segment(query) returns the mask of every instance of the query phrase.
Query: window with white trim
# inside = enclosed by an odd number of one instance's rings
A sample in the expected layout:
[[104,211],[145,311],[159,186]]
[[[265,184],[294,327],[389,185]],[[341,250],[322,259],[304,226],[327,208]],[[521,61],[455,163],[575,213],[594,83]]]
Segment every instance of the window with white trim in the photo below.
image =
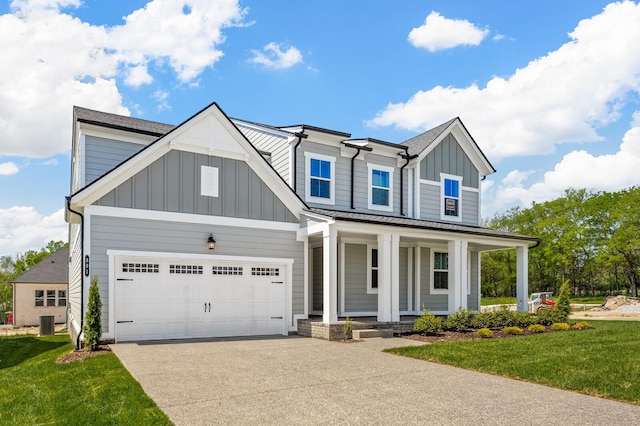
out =
[[199,275],[203,275],[203,265],[191,265],[169,264],[169,274],[180,274]]
[[65,306],[67,305],[66,290],[58,290],[58,306]]
[[390,167],[368,164],[368,209],[393,212],[393,177],[394,169]]
[[212,274],[215,275],[235,275],[233,276],[243,275],[243,267],[241,266],[212,266]]
[[143,263],[122,263],[122,272],[127,273],[159,273],[159,264]]
[[448,220],[461,221],[461,196],[462,178],[456,176],[441,174],[441,185],[442,189],[441,192],[442,196],[441,219]]
[[367,248],[367,294],[378,294],[378,249],[373,246],[368,245]]
[[43,307],[44,305],[44,290],[35,290],[35,306],[38,307]]
[[335,184],[335,157],[328,156],[306,152],[305,154],[306,162],[305,193],[305,201],[323,204],[334,204]]
[[432,261],[431,292],[436,294],[439,293],[448,293],[448,252],[441,252],[433,251]]
[[280,269],[278,268],[266,267],[251,267],[251,275],[254,276],[279,276]]
[[47,290],[47,299],[46,303],[47,307],[55,307],[56,305],[56,291],[54,290]]

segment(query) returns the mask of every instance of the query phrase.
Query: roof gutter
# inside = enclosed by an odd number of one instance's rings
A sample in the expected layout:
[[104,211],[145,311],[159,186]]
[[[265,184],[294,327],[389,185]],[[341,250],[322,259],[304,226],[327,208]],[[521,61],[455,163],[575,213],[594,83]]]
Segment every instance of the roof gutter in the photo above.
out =
[[[84,318],[83,314],[84,308],[84,295],[83,291],[84,287],[84,274],[82,271],[82,266],[81,267],[80,294],[80,328],[77,335],[76,340],[76,345],[75,350],[81,350],[80,338],[82,334]],[[67,205],[67,209],[71,212],[78,215],[81,219],[80,238],[80,247],[81,253],[80,260],[81,265],[84,259],[84,233],[85,229],[84,224],[84,218],[83,214],[71,208],[71,196],[66,196]]]
[[302,139],[306,139],[309,135],[304,134],[304,128],[303,131],[295,133],[295,136],[299,138],[296,144],[293,149],[293,158],[292,185],[293,189],[297,194],[297,148],[302,143]]
[[405,168],[409,163],[413,159],[418,157],[418,155],[414,155],[412,156],[408,154],[398,153],[402,158],[406,160],[406,162],[400,169],[400,215],[405,217],[404,208],[404,175],[403,173]]

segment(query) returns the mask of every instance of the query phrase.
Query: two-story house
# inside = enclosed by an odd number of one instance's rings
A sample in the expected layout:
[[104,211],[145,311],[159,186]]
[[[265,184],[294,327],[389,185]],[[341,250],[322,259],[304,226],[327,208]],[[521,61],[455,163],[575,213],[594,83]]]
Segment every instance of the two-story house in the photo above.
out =
[[298,330],[298,321],[314,318],[323,326],[335,325],[345,316],[374,318],[379,324],[397,323],[426,309],[443,316],[460,308],[480,309],[480,252],[515,247],[517,254],[517,292],[520,310],[526,310],[528,248],[539,240],[480,227],[480,181],[495,171],[458,117],[400,144],[371,139],[354,139],[350,134],[306,125],[275,127],[227,117],[215,102],[179,125],[174,126],[75,107],[73,121],[71,194],[67,199],[67,220],[70,224],[69,329],[78,342],[91,278],[97,275],[103,304],[103,338],[120,341],[177,338],[287,334]]

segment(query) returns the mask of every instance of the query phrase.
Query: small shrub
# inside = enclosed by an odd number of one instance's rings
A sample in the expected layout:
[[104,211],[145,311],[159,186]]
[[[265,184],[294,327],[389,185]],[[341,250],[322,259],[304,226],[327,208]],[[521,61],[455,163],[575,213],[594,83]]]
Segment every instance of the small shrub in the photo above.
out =
[[102,303],[100,299],[98,283],[98,276],[92,276],[91,283],[89,289],[89,294],[86,315],[85,313],[84,336],[84,343],[86,348],[90,351],[94,351],[98,349],[100,340],[102,334],[101,313]]
[[546,327],[542,325],[538,324],[532,324],[527,328],[529,332],[535,334],[539,333],[543,333],[546,331]]
[[437,334],[442,332],[442,320],[429,312],[429,311],[425,309],[420,317],[415,320],[414,325],[414,331],[418,332],[424,335],[430,335]]
[[470,328],[478,329],[485,328],[493,328],[497,327],[496,322],[496,317],[493,312],[481,312],[474,315],[469,324]]
[[343,327],[344,340],[351,340],[352,338],[352,320],[350,317],[346,317],[345,320]]
[[459,332],[467,330],[470,326],[474,315],[473,311],[460,308],[460,309],[455,312],[445,319],[442,325],[445,330],[455,331]]
[[526,328],[530,326],[531,325],[536,323],[536,318],[535,318],[528,312],[523,312],[517,311],[519,312],[514,312],[514,317],[515,325],[522,328]]
[[568,323],[560,322],[558,322],[551,325],[551,329],[555,331],[566,331],[570,329],[570,327]]
[[570,328],[577,330],[589,329],[592,328],[587,322],[579,322],[575,324],[572,324],[574,325]]
[[493,337],[493,331],[488,328],[481,328],[476,331],[476,332],[480,337],[485,338],[489,338]]
[[557,322],[565,322],[566,320],[563,313],[555,309],[551,310],[547,309],[542,309],[537,312],[536,319],[536,323],[547,326],[551,325]]
[[503,330],[506,333],[512,335],[519,335],[523,334],[523,329],[519,327],[515,326],[507,326],[509,327],[504,327]]

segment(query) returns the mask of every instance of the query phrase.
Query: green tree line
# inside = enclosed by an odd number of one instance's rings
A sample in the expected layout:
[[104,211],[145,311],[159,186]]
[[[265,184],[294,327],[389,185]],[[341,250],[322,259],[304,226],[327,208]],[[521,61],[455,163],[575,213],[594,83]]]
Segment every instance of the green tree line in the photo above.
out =
[[[596,192],[568,189],[561,198],[542,203],[534,203],[528,208],[517,207],[489,219],[484,225],[490,228],[541,238],[540,245],[529,250],[529,292],[552,291],[557,293],[560,286],[565,280],[569,281],[572,294],[580,296],[626,294],[637,297],[638,278],[640,273],[640,186],[615,192]],[[482,296],[516,296],[516,258],[515,249],[482,253]]]
[[12,303],[13,301],[12,292],[12,281],[48,256],[60,248],[68,245],[60,241],[50,241],[46,246],[38,251],[30,250],[19,254],[14,257],[5,255],[0,257],[0,324],[7,322],[7,316],[6,312],[13,311]]

